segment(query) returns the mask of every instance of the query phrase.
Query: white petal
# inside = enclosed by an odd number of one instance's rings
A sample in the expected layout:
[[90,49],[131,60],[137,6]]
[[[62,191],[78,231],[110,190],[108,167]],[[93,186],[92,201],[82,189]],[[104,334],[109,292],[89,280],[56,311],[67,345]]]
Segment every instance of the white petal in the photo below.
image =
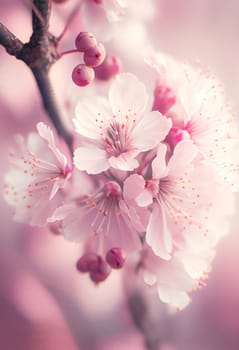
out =
[[65,205],[64,205],[55,209],[54,213],[52,215],[48,220],[48,222],[53,223],[56,221],[59,221],[64,219],[67,215],[73,211],[76,207],[74,203],[70,203]]
[[74,155],[74,163],[79,170],[86,171],[90,174],[97,174],[102,172],[108,169],[109,167],[109,163],[107,157],[107,153],[103,150],[96,148],[90,148],[80,147],[75,150]]
[[128,157],[126,152],[116,157],[111,157],[109,160],[110,165],[114,168],[117,169],[125,171],[129,171],[134,170],[137,166],[138,168],[138,162],[136,159]]
[[104,129],[107,125],[109,119],[111,118],[112,114],[108,101],[103,97],[99,97],[94,97],[81,99],[77,105],[75,110],[76,118],[73,119],[74,125],[75,123],[76,130],[80,135],[96,140],[101,140],[101,136],[102,128]]
[[91,232],[89,223],[92,222],[92,215],[88,214],[89,215],[83,215],[86,213],[81,213],[79,208],[75,210],[63,220],[62,227],[65,239],[76,242],[80,242],[90,235]]
[[153,160],[152,165],[152,171],[154,180],[156,178],[158,178],[159,179],[166,176],[168,172],[168,168],[167,170],[165,159],[167,150],[167,146],[164,144],[160,143],[158,149],[157,155],[155,159]]
[[151,215],[149,223],[146,234],[146,242],[150,245],[152,249],[155,254],[163,259],[168,260],[171,258],[170,254],[172,250],[172,238],[166,220],[165,213],[160,204],[155,204],[153,207],[153,211]]
[[55,180],[57,181],[54,181],[50,195],[49,200],[53,200],[52,199],[56,194],[59,189],[59,181]]
[[140,117],[146,106],[148,98],[145,87],[134,75],[125,73],[117,76],[111,86],[109,93],[109,97],[113,112],[116,116],[119,114],[123,116],[137,114],[132,118],[136,119]]
[[184,172],[196,156],[197,154],[197,148],[193,143],[192,141],[188,140],[184,140],[180,142],[175,146],[174,152],[168,163],[168,167],[170,174],[175,175],[176,175],[176,177],[179,172]]
[[135,174],[131,174],[124,182],[124,189],[123,187],[124,198],[136,200],[134,199],[141,194],[144,189],[145,185],[145,181],[143,177],[141,175]]
[[151,149],[155,147],[160,141],[164,140],[168,133],[171,127],[172,121],[162,115],[157,111],[156,111],[145,114],[144,116],[138,123],[132,132],[132,136],[131,143],[134,148],[138,148],[141,151],[146,151]]
[[73,203],[69,203],[56,209],[52,216],[48,220],[48,222],[62,221],[62,228],[64,235],[65,239],[72,241],[79,242],[86,238],[86,237],[90,235],[90,224],[93,218],[91,212],[87,212],[83,211]]
[[190,299],[187,293],[182,291],[170,289],[168,286],[161,285],[157,288],[160,299],[165,303],[169,304],[179,309],[183,309],[184,308],[189,304],[190,300]]
[[37,129],[39,134],[42,138],[48,142],[48,146],[49,148],[53,153],[62,167],[65,167],[67,163],[67,159],[66,158],[60,151],[56,146],[55,141],[54,135],[51,129],[46,125],[42,122],[39,122],[37,125]]
[[147,206],[151,204],[153,200],[152,193],[150,190],[146,189],[144,189],[140,195],[136,198],[136,201],[138,205],[143,207]]

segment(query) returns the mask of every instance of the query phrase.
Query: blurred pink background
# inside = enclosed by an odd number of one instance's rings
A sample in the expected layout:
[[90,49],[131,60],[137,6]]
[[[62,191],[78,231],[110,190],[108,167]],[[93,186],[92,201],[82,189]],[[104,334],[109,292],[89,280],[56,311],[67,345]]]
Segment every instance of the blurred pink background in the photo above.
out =
[[[144,349],[143,340],[131,321],[126,305],[119,274],[113,274],[111,278],[97,288],[84,276],[79,275],[75,269],[75,262],[79,255],[79,247],[56,236],[43,229],[31,229],[27,226],[14,223],[12,219],[12,211],[1,198],[0,203],[1,222],[0,235],[0,349],[9,350],[97,350]],[[205,64],[223,81],[227,95],[231,98],[235,113],[239,112],[238,84],[239,72],[239,24],[238,20],[239,4],[238,0],[154,0],[155,14],[153,19],[147,22],[149,37],[153,47],[171,54],[177,58],[192,62],[198,59]],[[239,350],[239,280],[238,276],[239,256],[238,218],[232,224],[231,234],[221,241],[207,286],[193,295],[193,303],[183,311],[169,316],[161,305],[158,305],[159,311],[158,323],[156,331],[163,335],[163,350]],[[7,168],[7,150],[14,134],[20,132],[24,134],[35,128],[36,121],[46,119],[35,83],[28,68],[21,62],[10,56],[0,46],[0,105],[1,123],[0,134],[1,173],[0,182],[3,186],[3,175]],[[31,32],[30,10],[22,0],[0,0],[0,20],[22,40],[27,41]],[[54,66],[53,80],[60,102],[66,81],[73,93],[80,96],[80,92],[69,82],[72,66],[69,59],[65,58]],[[64,12],[69,5],[54,6],[54,31],[64,26]]]

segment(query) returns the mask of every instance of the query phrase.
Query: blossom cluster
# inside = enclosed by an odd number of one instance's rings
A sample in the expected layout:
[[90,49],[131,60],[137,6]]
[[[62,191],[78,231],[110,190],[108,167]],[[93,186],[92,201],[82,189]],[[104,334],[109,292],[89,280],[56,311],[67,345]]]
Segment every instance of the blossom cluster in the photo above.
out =
[[155,84],[154,90],[147,87],[132,73],[117,74],[113,79],[106,96],[95,95],[81,98],[76,106],[73,121],[74,155],[48,126],[41,122],[37,126],[37,133],[31,133],[27,139],[16,137],[16,145],[10,152],[10,169],[5,177],[5,198],[14,209],[14,218],[18,221],[28,223],[33,226],[51,226],[67,239],[81,244],[83,253],[77,263],[78,271],[89,274],[90,278],[97,283],[105,280],[113,269],[127,268],[131,261],[130,257],[134,255],[135,271],[146,284],[156,289],[162,301],[178,308],[184,308],[190,301],[190,292],[203,285],[211,266],[215,248],[220,238],[228,232],[231,217],[234,212],[234,201],[233,192],[238,191],[239,185],[238,133],[234,118],[218,81],[209,71],[177,62],[161,54],[155,54],[145,59],[145,67],[149,66],[153,73]]

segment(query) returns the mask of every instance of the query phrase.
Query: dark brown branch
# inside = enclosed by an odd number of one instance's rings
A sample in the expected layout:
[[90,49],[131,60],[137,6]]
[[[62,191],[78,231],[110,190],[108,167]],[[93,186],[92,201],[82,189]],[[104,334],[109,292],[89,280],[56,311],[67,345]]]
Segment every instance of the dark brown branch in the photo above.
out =
[[23,48],[23,43],[12,33],[1,23],[0,24],[0,45],[2,45],[10,55],[12,55],[16,57],[18,57],[21,52]]
[[70,135],[66,130],[59,116],[61,116],[60,115],[53,91],[48,74],[44,74],[41,70],[35,69],[32,70],[32,71],[35,78],[43,100],[44,107],[51,119],[51,120],[55,126],[59,135],[63,138],[64,138],[68,145],[72,146],[72,139]]
[[[33,7],[32,14],[32,23],[33,33],[31,37],[30,42],[32,45],[37,44],[41,41],[45,39],[48,35],[49,20],[51,7],[51,0],[35,0],[33,1],[34,7],[38,10],[41,15],[41,17],[35,12]],[[42,23],[42,19],[44,19],[44,23]]]
[[2,24],[0,22],[0,44],[5,47],[5,48],[8,53],[25,62],[31,70],[36,80],[40,94],[41,94],[43,105],[48,115],[60,136],[63,137],[71,149],[72,145],[72,139],[62,122],[61,117],[50,83],[48,74],[51,67],[59,58],[57,51],[58,40],[48,32],[51,4],[51,0],[33,0],[32,21],[33,32],[29,42],[24,44]]

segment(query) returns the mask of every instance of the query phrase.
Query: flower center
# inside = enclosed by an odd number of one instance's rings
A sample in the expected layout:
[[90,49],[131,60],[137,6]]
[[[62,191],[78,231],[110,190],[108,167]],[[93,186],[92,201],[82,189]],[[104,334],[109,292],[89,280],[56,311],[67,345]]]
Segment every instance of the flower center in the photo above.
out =
[[178,143],[181,141],[186,139],[186,140],[190,139],[190,135],[188,131],[188,130],[183,129],[176,127],[172,127],[166,139],[167,142],[173,147],[175,147],[177,143]]
[[151,192],[154,198],[158,195],[159,189],[159,181],[160,183],[159,179],[152,179],[150,180],[146,180],[145,187],[145,188]]
[[115,123],[110,124],[108,128],[106,129],[105,138],[105,147],[108,154],[112,156],[118,156],[122,153],[126,152],[128,147],[128,136],[127,129],[125,124],[121,124],[117,122],[113,122]]
[[91,233],[94,235],[103,234],[104,236],[108,236],[111,230],[112,220],[114,221],[116,216],[119,217],[121,213],[119,207],[119,203],[121,196],[122,191],[120,185],[113,181],[108,181],[103,188],[93,195],[89,195],[84,198],[80,199],[79,204],[85,211],[85,216],[90,215],[91,219],[90,226],[91,224]]
[[106,197],[110,197],[118,199],[121,197],[121,188],[119,184],[113,181],[110,181],[106,183],[104,187],[104,190]]

